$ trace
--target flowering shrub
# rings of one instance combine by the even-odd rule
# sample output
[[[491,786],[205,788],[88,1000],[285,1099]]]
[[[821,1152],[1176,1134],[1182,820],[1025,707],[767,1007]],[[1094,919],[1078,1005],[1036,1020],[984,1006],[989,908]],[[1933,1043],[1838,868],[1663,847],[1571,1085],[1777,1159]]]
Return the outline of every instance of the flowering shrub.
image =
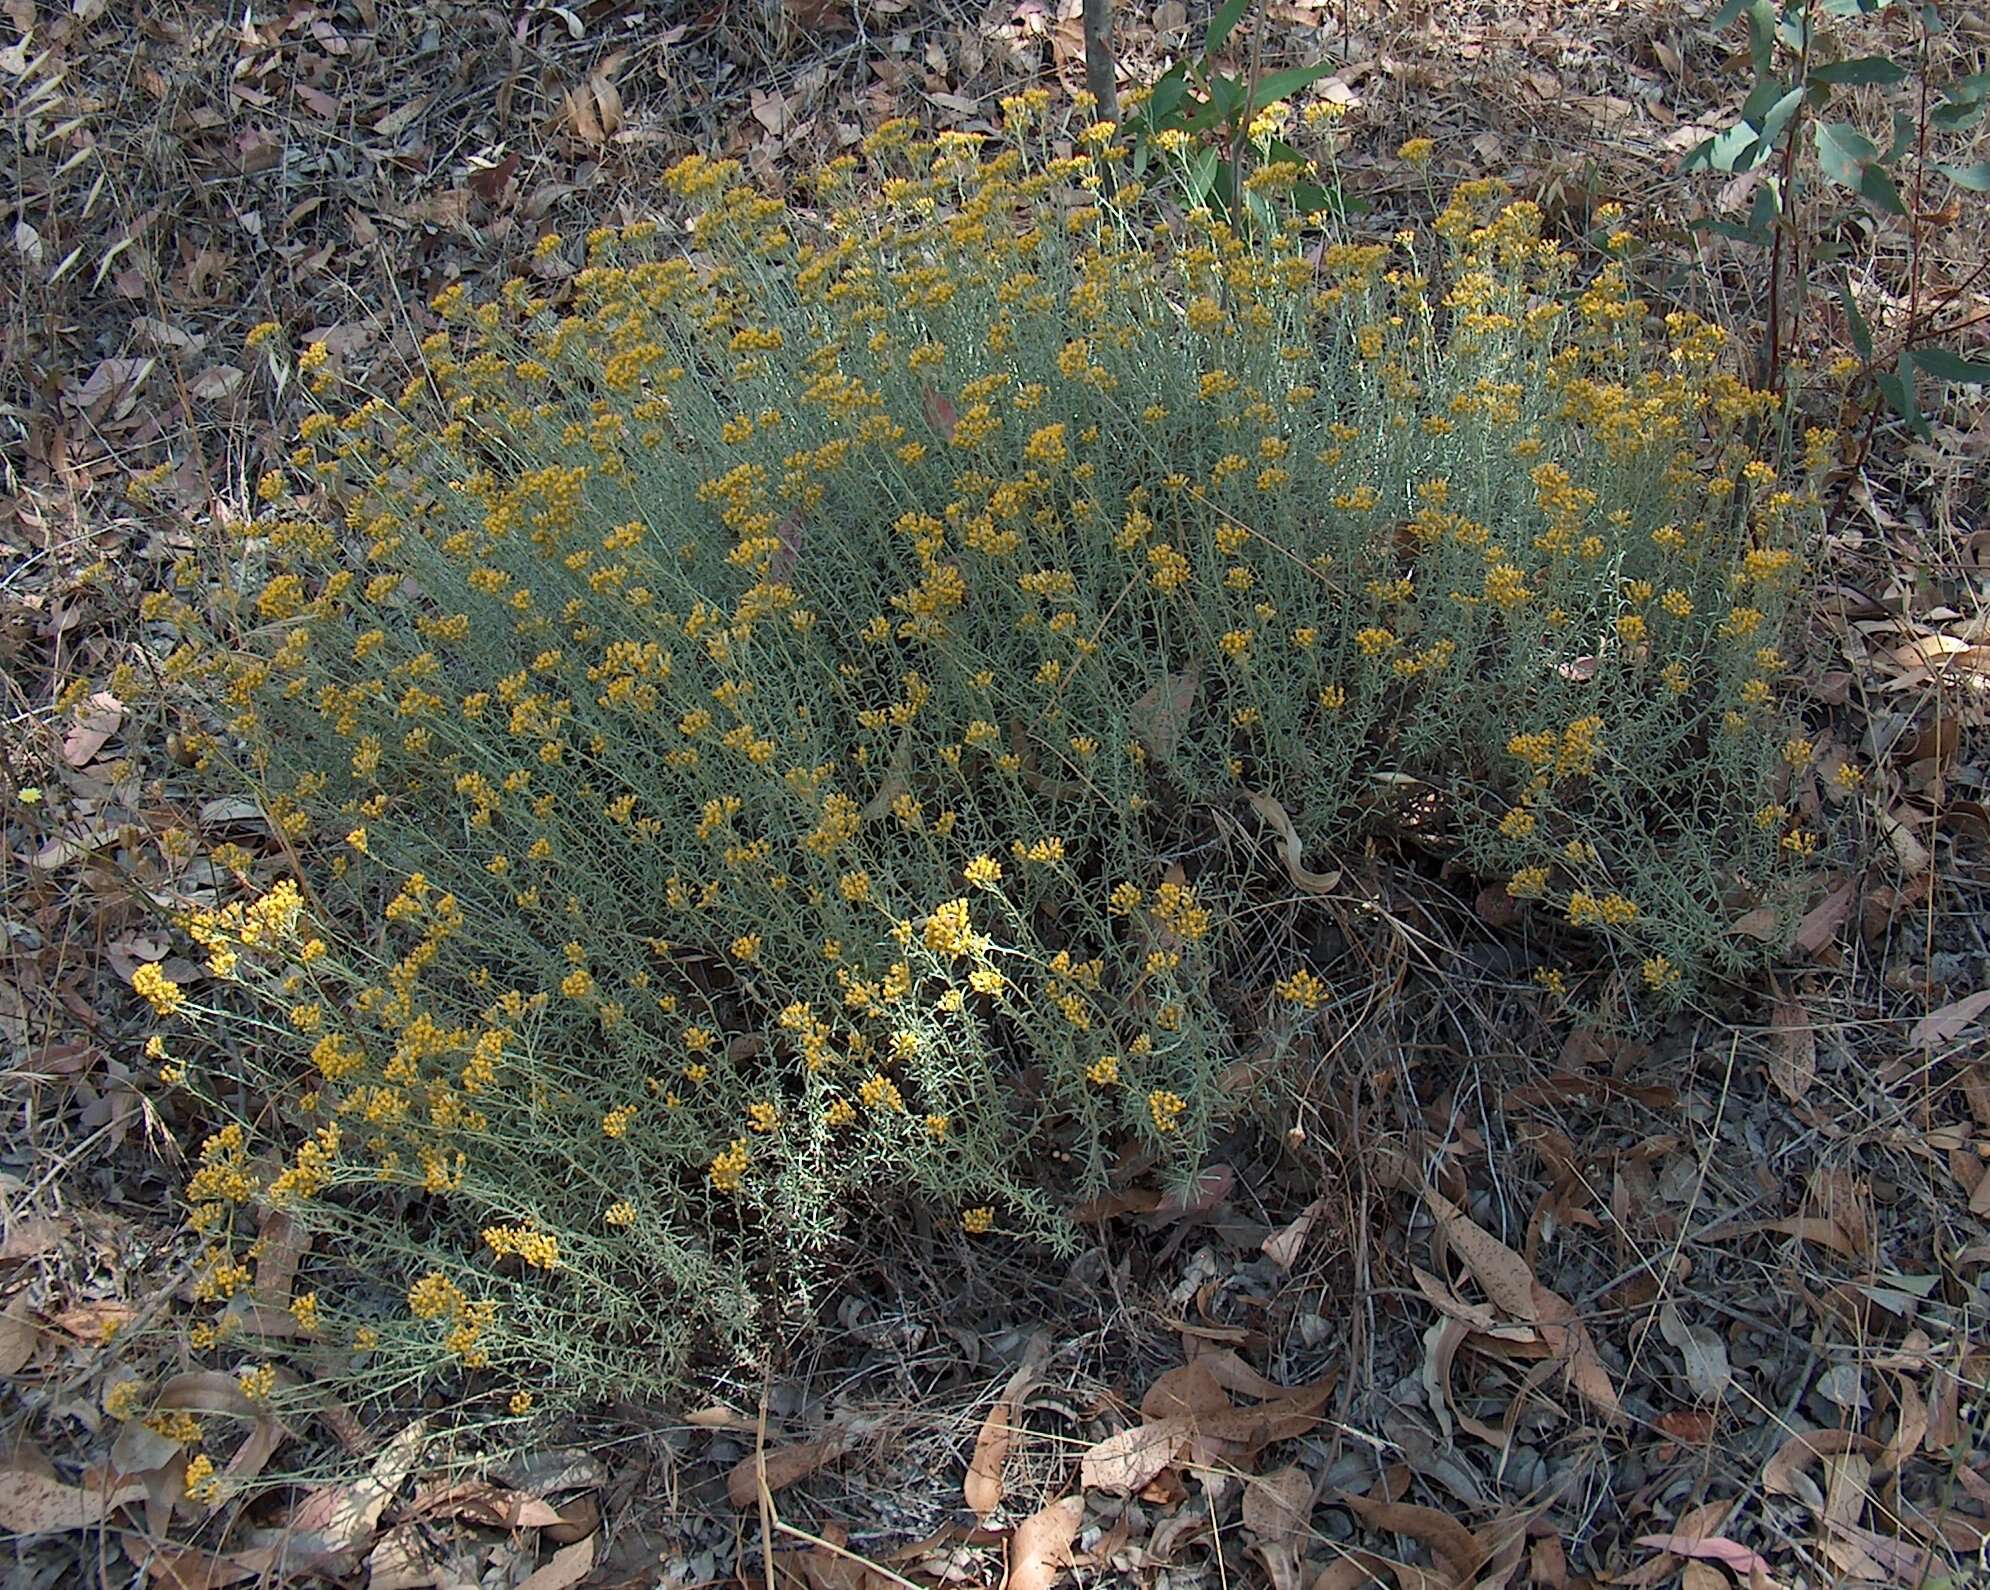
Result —
[[[1329,857],[1401,822],[1516,898],[1543,926],[1601,946],[1635,996],[1660,1007],[1763,949],[1726,931],[1740,909],[1789,910],[1814,839],[1783,808],[1795,738],[1779,711],[1780,635],[1814,501],[1749,443],[1779,436],[1779,409],[1728,374],[1722,333],[1687,315],[1654,332],[1613,253],[1588,277],[1495,182],[1465,183],[1425,237],[1324,242],[1297,222],[1240,237],[1204,211],[1152,225],[1133,182],[1098,197],[1109,127],[1056,155],[1019,100],[999,152],[889,124],[822,175],[820,221],[756,194],[729,164],[690,158],[667,181],[693,213],[682,246],[648,224],[595,233],[560,314],[521,281],[481,306],[451,288],[407,390],[316,417],[230,558],[237,626],[222,645],[175,595],[152,608],[189,631],[164,672],[220,711],[187,731],[195,753],[250,780],[282,833],[298,882],[188,924],[216,972],[259,989],[278,1018],[239,1049],[259,1104],[203,1148],[190,1195],[204,1233],[202,1342],[240,1328],[253,1204],[278,1205],[327,1235],[315,1251],[390,1287],[390,1305],[322,1283],[289,1340],[381,1389],[455,1369],[506,1411],[666,1381],[691,1351],[747,1352],[801,1297],[851,1211],[919,1200],[970,1232],[1060,1240],[1064,1202],[1134,1144],[1187,1178],[1238,1095],[1232,1062],[1360,999],[1293,949],[1247,1009],[1211,993],[1256,945],[1245,909],[1281,881],[1246,851],[1201,845],[1208,810],[1268,794]],[[191,996],[152,967],[139,990],[167,1014]],[[1250,179],[1269,203],[1298,168],[1280,163]]]

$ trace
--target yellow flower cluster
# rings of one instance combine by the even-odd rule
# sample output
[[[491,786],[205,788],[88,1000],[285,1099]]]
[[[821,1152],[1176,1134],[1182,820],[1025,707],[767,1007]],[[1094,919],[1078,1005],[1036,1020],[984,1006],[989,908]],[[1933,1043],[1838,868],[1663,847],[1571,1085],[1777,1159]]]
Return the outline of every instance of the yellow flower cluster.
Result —
[[[1300,968],[1276,984],[1276,991],[1281,998],[1304,1009],[1311,1010],[1325,1002],[1329,992],[1325,984],[1309,969]]]
[[[444,1349],[468,1368],[482,1368],[490,1361],[483,1343],[497,1318],[497,1304],[490,1299],[472,1300],[441,1272],[431,1270],[415,1282],[408,1291],[407,1302],[410,1313],[418,1320],[443,1322],[449,1327],[444,1339]]]
[[[559,1266],[558,1238],[555,1234],[524,1227],[493,1226],[485,1228],[481,1234],[485,1244],[493,1254],[500,1256],[514,1255],[531,1268],[551,1271]]]
[[[740,1190],[751,1161],[746,1138],[736,1138],[710,1162],[709,1175],[712,1185],[721,1192],[734,1193]]]
[[[171,1016],[178,1013],[184,1002],[184,992],[179,984],[166,976],[160,966],[155,963],[147,963],[136,968],[131,978],[133,989],[147,1001],[159,1016]]]

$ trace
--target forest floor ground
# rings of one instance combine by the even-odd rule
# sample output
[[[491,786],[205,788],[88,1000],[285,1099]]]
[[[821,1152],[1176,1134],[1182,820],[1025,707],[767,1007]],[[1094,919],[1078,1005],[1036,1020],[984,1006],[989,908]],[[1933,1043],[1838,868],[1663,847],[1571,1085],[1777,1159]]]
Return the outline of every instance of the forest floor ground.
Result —
[[[1633,1045],[1560,1021],[1491,924],[1384,859],[1367,880],[1406,944],[1394,996],[1317,1058],[1287,1131],[1240,1130],[1187,1208],[1129,1186],[1071,1264],[981,1249],[973,1272],[933,1268],[916,1230],[853,1261],[824,1317],[761,1378],[716,1386],[708,1406],[624,1411],[470,1485],[441,1486],[405,1429],[298,1432],[368,1457],[371,1481],[206,1512],[108,1468],[114,1427],[100,1403],[121,1330],[186,1284],[190,1249],[173,1204],[199,1124],[151,1084],[129,969],[159,952],[148,887],[178,865],[152,838],[170,825],[241,842],[254,814],[200,799],[167,745],[96,683],[81,719],[56,703],[129,653],[143,592],[217,523],[252,513],[253,482],[291,447],[297,396],[247,378],[244,333],[266,319],[393,391],[448,282],[489,290],[532,267],[537,238],[650,214],[663,167],[691,149],[734,156],[776,191],[895,114],[940,130],[992,130],[1000,94],[1083,83],[1077,0],[704,0],[700,3],[116,5],[106,0],[8,0],[0,70],[12,215],[0,321],[0,796],[0,1101],[0,1367],[8,1388],[5,1577],[17,1585],[267,1583],[303,1569],[373,1586],[487,1584],[1047,1585],[1066,1564],[1082,1583],[1165,1586],[1764,1585],[1989,1583],[1990,1459],[1978,1445],[1990,1310],[1990,884],[1984,690],[1990,683],[1990,410],[1956,402],[1918,439],[1888,422],[1837,507],[1804,655],[1817,736],[1872,770],[1857,795],[1812,788],[1863,841],[1860,861],[1821,879],[1795,962],[1746,1000]],[[1701,4],[1269,1],[1238,36],[1260,67],[1333,60],[1310,93],[1348,104],[1340,175],[1380,234],[1428,210],[1423,176],[1395,153],[1409,136],[1433,137],[1439,181],[1498,174],[1566,233],[1609,201],[1675,241],[1678,297],[1741,328],[1761,323],[1759,250],[1683,230],[1692,216],[1744,210],[1751,185],[1682,172],[1684,153],[1732,120],[1748,84],[1746,43]],[[1984,217],[1962,208],[1921,218],[1922,280],[1985,347]],[[1207,6],[1121,4],[1116,29],[1122,83],[1150,81],[1206,26]],[[1870,218],[1848,258],[1874,325],[1899,324],[1898,238]],[[1137,1438],[1179,1416],[1225,1432],[1200,1458],[1143,1462]],[[1982,71],[1990,29],[1958,11],[1952,69]],[[1879,53],[1911,49],[1901,8],[1864,23]],[[1843,320],[1820,293],[1813,347],[1841,352]],[[159,483],[143,507],[124,488],[148,470]]]

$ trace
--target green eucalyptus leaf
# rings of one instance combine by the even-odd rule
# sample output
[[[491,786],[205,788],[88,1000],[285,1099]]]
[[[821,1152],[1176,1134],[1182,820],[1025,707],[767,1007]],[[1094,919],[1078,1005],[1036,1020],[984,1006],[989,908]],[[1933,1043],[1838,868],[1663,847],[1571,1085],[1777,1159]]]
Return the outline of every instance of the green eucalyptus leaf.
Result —
[[[1990,69],[1968,75],[1949,84],[1943,89],[1944,99],[1953,102],[1979,104],[1990,98]]]
[[[1227,121],[1227,115],[1218,99],[1213,96],[1193,102],[1193,107],[1182,116],[1178,124],[1182,130],[1194,135],[1199,135]]]
[[[1956,184],[1973,192],[1990,192],[1990,161],[1979,161],[1966,166],[1938,163],[1936,168]]]
[[[1872,15],[1888,8],[1892,0],[1820,0],[1820,7],[1825,14],[1840,18],[1851,19]]]
[[[1812,80],[1836,86],[1885,86],[1899,83],[1909,76],[1908,69],[1883,56],[1864,56],[1811,68],[1809,75]]]
[[[1861,196],[1888,213],[1897,216],[1906,216],[1906,206],[1893,179],[1879,164],[1868,164],[1862,172],[1857,186]]]
[[[1759,130],[1775,106],[1787,96],[1789,89],[1779,78],[1764,76],[1754,83],[1740,110],[1740,120]]]
[[[1878,153],[1877,147],[1850,123],[1820,121],[1814,124],[1814,135],[1820,166],[1830,179],[1848,188],[1857,190],[1861,173]]]
[[[1793,54],[1803,55],[1808,47],[1811,26],[1808,0],[1789,0],[1776,28],[1777,39]]]
[[[1772,105],[1766,116],[1759,124],[1759,137],[1766,153],[1769,147],[1773,147],[1801,104],[1804,96],[1801,88],[1785,94]]]
[[[1879,163],[1890,168],[1914,143],[1918,134],[1915,118],[1903,112],[1895,111],[1892,118],[1892,138],[1886,150],[1878,157]]]
[[[1879,372],[1876,377],[1876,383],[1889,406],[1896,415],[1904,419],[1909,418],[1913,409],[1913,396],[1908,386],[1896,372]]]
[[[1331,188],[1311,182],[1299,184],[1293,191],[1296,206],[1301,216],[1318,211],[1340,218],[1365,213],[1369,207],[1365,200],[1348,195],[1337,187]]]
[[[1694,149],[1685,162],[1685,169],[1707,168],[1722,171],[1750,170],[1759,162],[1760,140],[1755,128],[1744,122],[1736,124],[1702,143]]]
[[[1226,0],[1212,19],[1203,49],[1203,57],[1206,61],[1219,50],[1249,9],[1252,0]]]
[[[1919,408],[1916,387],[1916,363],[1913,351],[1903,349],[1899,356],[1897,371],[1880,372],[1876,379],[1880,390],[1895,414],[1904,421],[1917,436],[1925,440],[1932,436],[1931,427]]]
[[[1688,229],[1697,232],[1706,232],[1735,241],[1765,246],[1770,240],[1771,233],[1765,228],[1759,229],[1746,224],[1717,217],[1700,217],[1687,222]]]
[[[1777,18],[1771,0],[1751,0],[1746,9],[1749,27],[1751,58],[1755,77],[1759,80],[1768,78],[1774,57]]]
[[[1914,360],[1917,367],[1938,379],[1951,382],[1971,384],[1990,384],[1990,362],[1969,359],[1948,349],[1926,346],[1914,349]]]
[[[1186,63],[1179,62],[1158,80],[1143,110],[1148,125],[1157,130],[1164,130],[1174,124],[1170,119],[1181,105],[1188,88]]]
[[[1929,114],[1930,125],[1943,130],[1961,130],[1972,126],[1985,115],[1985,105],[1979,100],[1948,100],[1931,107]]]
[[[1267,74],[1258,81],[1253,101],[1259,109],[1278,103],[1323,77],[1329,75],[1335,68],[1332,61],[1323,61],[1311,66],[1286,69]]]

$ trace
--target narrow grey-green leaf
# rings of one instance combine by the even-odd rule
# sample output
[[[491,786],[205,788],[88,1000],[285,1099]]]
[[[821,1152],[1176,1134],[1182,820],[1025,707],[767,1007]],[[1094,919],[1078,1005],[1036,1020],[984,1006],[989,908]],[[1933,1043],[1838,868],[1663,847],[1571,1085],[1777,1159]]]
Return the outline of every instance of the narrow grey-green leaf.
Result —
[[[1881,372],[1876,379],[1881,391],[1894,411],[1916,435],[1924,439],[1932,434],[1927,418],[1919,408],[1916,387],[1915,356],[1912,351],[1903,349],[1899,356],[1897,372]]]
[[[1879,164],[1891,168],[1900,157],[1917,139],[1919,131],[1915,118],[1897,110],[1892,117],[1892,137],[1888,147],[1878,156]]]
[[[1156,85],[1145,107],[1145,116],[1149,124],[1157,130],[1164,129],[1171,124],[1168,119],[1181,103],[1187,90],[1186,69],[1184,63],[1177,63]]]
[[[1215,181],[1219,164],[1219,156],[1215,146],[1204,147],[1198,156],[1188,179],[1188,192],[1192,203],[1199,203],[1207,197]]]

